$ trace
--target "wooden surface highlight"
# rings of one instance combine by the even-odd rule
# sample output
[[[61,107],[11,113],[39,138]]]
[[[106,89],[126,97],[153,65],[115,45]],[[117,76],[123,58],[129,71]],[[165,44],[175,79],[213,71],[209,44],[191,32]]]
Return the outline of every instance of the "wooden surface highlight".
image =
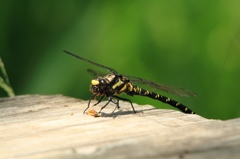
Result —
[[[139,112],[137,114],[133,114],[130,104],[125,102],[120,102],[121,109],[116,111],[114,114],[110,114],[115,107],[111,104],[104,109],[101,117],[95,117],[81,114],[87,105],[87,101],[81,100],[60,95],[24,95],[8,98],[0,98],[0,158],[81,158],[94,159],[98,158],[111,159],[115,158],[119,159],[136,158],[155,158],[180,159],[184,158],[199,159],[205,158],[230,159],[240,158],[240,119],[234,119],[225,121],[205,119],[197,115],[184,114],[178,111],[157,109],[149,105],[141,106],[134,104],[135,109]],[[101,107],[97,106],[93,108],[98,111]],[[103,106],[105,102],[99,105]]]

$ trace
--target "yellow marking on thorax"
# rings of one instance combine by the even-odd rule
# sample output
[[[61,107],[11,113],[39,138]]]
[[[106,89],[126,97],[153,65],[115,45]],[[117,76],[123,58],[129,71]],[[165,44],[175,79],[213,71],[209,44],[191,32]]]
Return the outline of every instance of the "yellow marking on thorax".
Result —
[[[180,105],[179,101],[177,104],[176,102],[176,106],[179,106]]]
[[[114,89],[119,86],[123,84],[124,82],[120,80],[116,83],[116,84],[111,87]]]
[[[124,86],[119,92],[120,93],[126,90],[127,87],[125,83]]]

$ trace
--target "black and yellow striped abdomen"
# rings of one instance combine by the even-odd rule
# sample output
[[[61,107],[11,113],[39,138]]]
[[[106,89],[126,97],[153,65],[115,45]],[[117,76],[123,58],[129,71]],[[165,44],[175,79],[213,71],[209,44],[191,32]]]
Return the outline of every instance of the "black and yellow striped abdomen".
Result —
[[[182,104],[174,100],[159,94],[152,92],[146,90],[138,87],[133,86],[132,91],[129,92],[129,94],[136,95],[146,96],[151,98],[154,99],[158,100],[164,103],[166,103],[180,110],[185,113],[190,114],[197,114],[194,112],[193,111]]]

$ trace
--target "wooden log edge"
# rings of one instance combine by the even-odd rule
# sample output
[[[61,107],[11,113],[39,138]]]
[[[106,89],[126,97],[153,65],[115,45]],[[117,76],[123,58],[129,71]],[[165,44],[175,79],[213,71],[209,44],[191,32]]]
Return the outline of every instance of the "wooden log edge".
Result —
[[[114,107],[112,104],[106,107],[100,117],[96,117],[85,115],[81,112],[86,108],[88,101],[73,98],[60,95],[22,95],[9,98],[0,98],[0,158],[93,158],[106,158],[104,159],[123,158],[165,158],[169,159],[176,158],[212,158],[223,159],[227,158],[236,159],[240,158],[240,118],[224,121],[207,119],[197,115],[184,114],[178,111],[170,110],[157,109],[149,105],[140,106],[134,103],[134,106],[138,113],[134,115],[128,102],[121,102],[121,108],[113,114],[110,114]],[[99,110],[104,103],[94,107],[94,110]]]

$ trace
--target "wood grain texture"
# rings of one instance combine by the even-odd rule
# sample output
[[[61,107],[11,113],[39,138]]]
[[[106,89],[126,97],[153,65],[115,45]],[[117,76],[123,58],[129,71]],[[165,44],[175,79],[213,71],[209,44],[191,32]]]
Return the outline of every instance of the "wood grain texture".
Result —
[[[115,159],[138,158],[156,158],[179,159],[186,158],[200,159],[204,158],[231,159],[240,158],[240,119],[234,119],[225,121],[205,119],[197,115],[190,115],[184,114],[178,111],[156,109],[149,105],[142,106],[134,105],[138,113],[133,115],[130,103],[120,102],[121,109],[116,111],[113,115],[109,114],[113,109],[115,105],[109,105],[103,111],[102,117],[94,117],[81,114],[87,105],[87,101],[81,100],[60,95],[25,95],[9,98],[0,98],[0,158],[84,158],[91,159],[96,158]],[[99,106],[93,108],[99,110]]]

